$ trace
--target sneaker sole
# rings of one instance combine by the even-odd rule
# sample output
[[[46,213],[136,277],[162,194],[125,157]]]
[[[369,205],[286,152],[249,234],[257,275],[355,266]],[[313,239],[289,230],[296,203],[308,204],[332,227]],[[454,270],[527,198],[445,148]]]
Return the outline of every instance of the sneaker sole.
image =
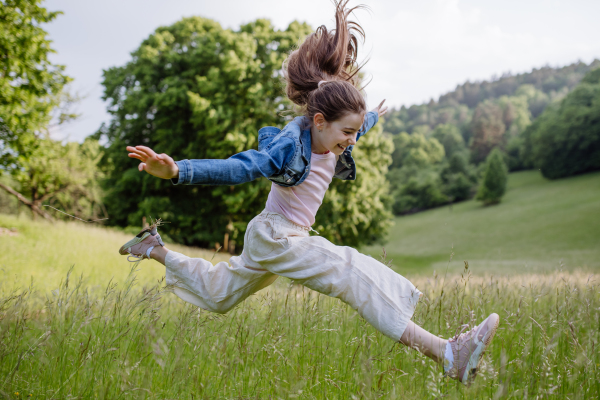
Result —
[[[125,255],[129,254],[129,253],[128,249],[138,244],[148,237],[149,235],[150,237],[150,232],[146,231],[147,232],[142,232],[139,237],[137,236],[132,239],[126,243],[118,250],[121,255]]]
[[[467,386],[471,384],[474,379],[478,369],[478,365],[481,358],[487,349],[494,337],[496,332],[499,325],[499,316],[494,326],[488,333],[488,335],[481,343],[472,354],[470,358],[462,380]]]

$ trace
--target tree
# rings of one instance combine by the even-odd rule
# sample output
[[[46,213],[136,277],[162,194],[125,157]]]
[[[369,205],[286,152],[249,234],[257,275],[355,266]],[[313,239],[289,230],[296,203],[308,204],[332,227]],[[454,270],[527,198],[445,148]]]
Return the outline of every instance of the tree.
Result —
[[[454,154],[458,152],[462,152],[467,149],[463,138],[461,134],[459,129],[454,125],[450,124],[439,124],[434,130],[431,137],[437,140],[444,148],[445,155],[448,159]]]
[[[265,179],[236,186],[174,186],[170,183],[138,172],[136,163],[127,157],[124,150],[126,145],[146,145],[177,160],[189,158],[226,158],[241,151],[257,148],[257,130],[266,125],[283,127],[291,117],[291,105],[284,95],[281,64],[300,39],[312,31],[308,25],[294,22],[285,30],[276,30],[269,21],[261,19],[243,26],[237,31],[222,28],[217,22],[199,17],[183,19],[170,26],[159,28],[143,42],[126,65],[109,69],[104,72],[105,99],[110,102],[111,122],[100,130],[96,137],[103,137],[109,142],[104,162],[107,166],[106,201],[111,223],[118,225],[140,225],[143,216],[159,217],[170,222],[163,229],[170,237],[181,243],[212,247],[216,242],[223,243],[226,234],[238,244],[242,243],[247,223],[264,208],[271,182]],[[367,228],[376,236],[388,222],[376,220],[383,215],[374,199],[372,211],[357,204],[364,229],[357,225],[356,231],[364,233]],[[343,219],[320,221],[329,236],[340,241],[368,240],[369,234],[357,237],[354,229],[346,227],[334,236],[330,223],[343,224]],[[349,205],[355,202],[349,196],[358,195],[351,188],[335,186],[336,200]],[[373,152],[375,167],[386,160],[386,155]],[[349,209],[339,209],[331,205],[331,212],[346,216]],[[386,184],[368,175],[374,182],[364,184],[375,192],[374,183]],[[358,144],[357,155],[370,141],[366,138]],[[368,161],[358,160],[359,168],[368,167]]]
[[[427,138],[423,135],[418,133],[409,134],[405,132],[393,137],[394,147],[394,151],[392,154],[392,163],[391,168],[400,168],[405,165],[410,165],[423,166],[437,164],[443,160],[444,156],[444,147],[434,138]]]
[[[288,120],[280,113],[290,107],[282,91],[281,66],[287,54],[302,36],[310,32],[308,25],[294,22],[284,31],[275,30],[268,20],[259,20],[243,26],[237,31],[224,29],[215,21],[199,17],[183,18],[171,26],[157,28],[132,54],[132,60],[125,65],[104,70],[105,100],[109,101],[112,120],[107,126],[103,126],[97,136],[106,138],[108,145],[104,163],[108,167],[105,185],[107,190],[106,203],[111,218],[110,223],[122,226],[140,224],[143,216],[159,217],[172,223],[163,227],[169,236],[180,243],[208,246],[223,242],[224,235],[241,244],[247,223],[263,208],[271,183],[265,179],[237,186],[206,186],[180,187],[138,172],[136,163],[127,157],[124,150],[125,146],[143,144],[170,155],[177,160],[189,158],[226,158],[238,152],[257,147],[257,130],[266,125],[282,126]]]
[[[63,75],[64,67],[52,64],[48,59],[48,54],[54,52],[50,46],[51,42],[41,26],[55,19],[61,12],[50,12],[39,5],[43,0],[1,0],[0,5],[0,167],[17,167],[18,160],[25,160],[35,150],[40,131],[48,125],[52,112],[59,103],[61,91],[70,78]]]
[[[503,158],[502,152],[496,148],[489,155],[486,160],[482,181],[477,194],[476,199],[482,201],[486,205],[498,204],[505,192],[508,174],[507,168]]]
[[[591,71],[582,79],[581,83],[558,104],[547,108],[544,112],[525,133],[524,146],[526,154],[541,171],[544,176],[550,179],[554,179],[600,169],[600,68]]]
[[[97,165],[102,155],[100,146],[96,140],[88,139],[82,144],[72,142],[64,145],[57,141],[50,139],[39,139],[36,147],[28,157],[20,156],[19,163],[22,168],[12,170],[12,180],[17,184],[13,187],[0,182],[0,188],[14,196],[23,204],[31,210],[33,217],[37,215],[47,219],[54,219],[53,215],[60,218],[65,214],[58,214],[42,206],[49,205],[68,213],[85,218],[96,218],[101,214],[105,214],[101,201],[101,193],[98,181],[101,177]]]
[[[504,135],[506,127],[503,121],[503,111],[499,105],[491,101],[485,101],[477,106],[473,116],[471,129],[473,134],[470,145],[472,156],[472,160],[476,163],[484,161],[492,149],[499,146],[503,147],[505,140]]]
[[[440,172],[440,176],[442,184],[442,191],[448,198],[452,202],[462,201],[471,198],[472,194],[472,190],[476,183],[476,179],[471,167],[468,162],[464,153],[460,152],[456,152],[449,158]]]
[[[526,96],[502,96],[496,101],[502,110],[503,114],[502,118],[506,131],[505,135],[507,135],[506,142],[511,138],[519,136],[531,123],[531,114],[529,110],[529,105]]]

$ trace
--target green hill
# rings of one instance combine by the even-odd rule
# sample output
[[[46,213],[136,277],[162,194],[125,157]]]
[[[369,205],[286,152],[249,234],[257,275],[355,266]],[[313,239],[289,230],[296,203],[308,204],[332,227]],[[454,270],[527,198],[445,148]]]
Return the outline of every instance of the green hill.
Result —
[[[480,202],[470,201],[397,218],[384,247],[396,270],[407,275],[418,273],[430,274],[434,270],[444,273],[451,253],[454,252],[449,271],[456,272],[464,267],[464,260],[468,261],[472,271],[476,273],[500,273],[582,269],[598,270],[600,266],[600,173],[582,175],[567,179],[551,181],[544,179],[538,171],[526,171],[510,174],[507,192],[501,203],[497,206],[483,207]],[[362,250],[378,259],[382,252],[381,246],[372,246]]]

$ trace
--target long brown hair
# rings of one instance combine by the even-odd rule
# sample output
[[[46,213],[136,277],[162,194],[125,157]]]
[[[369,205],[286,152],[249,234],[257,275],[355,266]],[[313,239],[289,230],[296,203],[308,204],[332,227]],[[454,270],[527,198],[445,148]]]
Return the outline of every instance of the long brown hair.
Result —
[[[326,121],[331,122],[337,120],[347,113],[364,113],[367,108],[363,97],[358,88],[360,83],[359,72],[363,65],[357,63],[358,36],[364,40],[365,34],[363,29],[357,22],[347,20],[349,16],[355,9],[366,8],[362,6],[347,8],[348,0],[334,0],[336,25],[335,30],[330,31],[323,25],[305,39],[298,49],[292,52],[284,64],[286,84],[286,93],[289,99],[300,108],[312,123],[313,116],[318,113],[322,113]]]

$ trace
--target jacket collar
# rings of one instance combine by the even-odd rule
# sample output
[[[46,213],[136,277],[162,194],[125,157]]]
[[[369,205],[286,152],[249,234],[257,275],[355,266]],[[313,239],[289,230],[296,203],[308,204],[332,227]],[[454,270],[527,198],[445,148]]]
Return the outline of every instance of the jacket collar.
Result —
[[[310,163],[311,155],[311,134],[310,125],[306,117],[302,116],[303,117],[297,117],[293,120],[300,128],[300,134],[299,139],[301,143],[302,147],[302,154],[308,163]]]

